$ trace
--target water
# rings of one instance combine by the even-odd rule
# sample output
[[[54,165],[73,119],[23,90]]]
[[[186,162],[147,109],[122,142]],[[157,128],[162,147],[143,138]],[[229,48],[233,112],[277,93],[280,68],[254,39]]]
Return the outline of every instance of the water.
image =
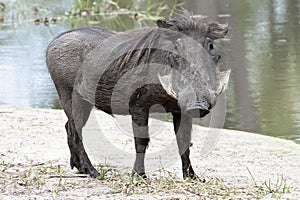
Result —
[[[68,4],[63,4],[59,1],[39,1],[44,3],[50,7],[46,7],[36,15],[31,9],[40,3],[32,4],[28,1],[2,1],[6,6],[6,10],[0,14],[4,17],[4,22],[0,23],[0,105],[22,107],[53,107],[57,100],[57,96],[53,85],[51,81],[45,65],[45,50],[47,45],[55,35],[67,29],[67,24],[61,24],[48,27],[44,25],[40,25],[36,26],[31,20],[40,17],[44,17],[58,14],[60,12],[64,12],[61,7],[66,8]]]
[[[232,73],[230,85],[227,95],[228,96],[227,119],[225,127],[263,133],[269,135],[292,139],[299,142],[300,134],[300,22],[300,1],[268,0],[269,1],[250,0],[244,1],[232,0],[220,1],[214,0],[209,2],[202,0],[187,5],[196,13],[202,13],[222,22],[229,23],[231,27],[231,41],[223,46],[228,49],[225,53],[225,64],[232,68]]]
[[[196,14],[202,14],[207,15],[211,18],[225,23],[229,23],[231,27],[231,40],[224,43],[224,50],[223,64],[232,69],[232,75],[227,93],[228,103],[225,128],[244,130],[291,139],[299,142],[300,138],[300,24],[300,0],[289,1],[281,0],[266,1],[252,0],[241,1],[237,0],[210,1],[200,0],[196,1],[189,1],[185,6]],[[140,22],[125,15],[121,17],[110,20],[99,18],[93,19],[69,19],[45,26],[44,24],[36,25],[30,20],[42,17],[48,17],[63,16],[65,11],[71,9],[74,1],[35,1],[35,5],[28,1],[1,1],[7,5],[7,11],[0,13],[0,18],[4,15],[4,22],[0,22],[0,106],[31,107],[53,108],[58,107],[57,95],[45,64],[45,49],[54,36],[68,29],[88,24],[118,30],[125,30],[140,26]],[[37,14],[31,9],[36,6],[41,9]],[[152,20],[148,23],[153,25]]]

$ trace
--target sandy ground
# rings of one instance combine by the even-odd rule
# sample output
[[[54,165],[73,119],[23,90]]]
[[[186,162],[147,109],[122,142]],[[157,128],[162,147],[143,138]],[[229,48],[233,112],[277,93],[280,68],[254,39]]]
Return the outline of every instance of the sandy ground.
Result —
[[[0,108],[0,199],[145,199],[200,199],[201,196],[186,192],[126,195],[122,193],[114,193],[109,185],[92,178],[81,176],[69,168],[69,152],[64,125],[66,118],[62,110]],[[229,130],[209,129],[198,126],[193,126],[193,145],[191,149],[191,158],[193,166],[197,174],[207,179],[216,177],[222,180],[226,187],[239,188],[255,188],[255,183],[262,186],[264,182],[270,182],[272,188],[276,189],[276,180],[284,180],[286,185],[290,188],[290,192],[282,195],[281,199],[300,199],[300,146],[292,141],[269,137],[251,133]],[[85,129],[83,138],[92,162],[96,164],[103,163],[113,166],[124,172],[130,172],[134,157],[134,147],[129,124],[131,118],[113,117],[98,111],[94,111],[90,120]],[[171,123],[163,122],[156,120],[150,120],[151,141],[146,159],[146,170],[150,178],[158,174],[158,168],[162,168],[175,174],[181,180],[181,164]],[[203,196],[204,199],[221,198],[217,197]],[[50,174],[57,174],[59,170],[61,178]],[[239,195],[231,197],[238,200]],[[264,198],[269,199],[270,195]]]

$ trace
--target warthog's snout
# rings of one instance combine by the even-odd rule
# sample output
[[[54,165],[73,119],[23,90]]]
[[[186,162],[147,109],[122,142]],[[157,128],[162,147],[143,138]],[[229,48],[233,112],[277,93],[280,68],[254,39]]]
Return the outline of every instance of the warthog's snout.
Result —
[[[186,109],[186,113],[190,116],[192,117],[196,117],[201,118],[205,116],[209,113],[211,108],[212,108],[212,105],[210,104],[206,101],[198,101],[194,103]]]

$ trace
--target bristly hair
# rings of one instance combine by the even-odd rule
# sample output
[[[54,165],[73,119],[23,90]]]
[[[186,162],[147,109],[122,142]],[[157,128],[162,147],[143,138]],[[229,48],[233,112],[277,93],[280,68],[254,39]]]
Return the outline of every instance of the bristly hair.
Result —
[[[208,18],[204,16],[198,17],[200,16],[196,17],[195,18],[192,12],[185,9],[181,9],[174,14],[176,14],[176,18],[171,18],[164,20],[160,20],[160,22],[163,22],[163,28],[168,28],[184,33],[188,34],[191,31],[196,32],[202,36],[209,37],[213,39],[218,39],[223,38],[227,35],[229,28],[228,24],[221,24],[215,21],[214,21],[207,19]]]
[[[187,35],[197,33],[197,37],[208,37],[212,39],[220,39],[226,37],[229,29],[228,24],[221,24],[215,21],[212,21],[206,18],[202,17],[194,17],[192,13],[184,9],[182,9],[175,13],[178,17],[164,20],[158,20],[157,24],[159,28],[164,28],[169,29],[173,31],[182,33]],[[133,61],[132,58],[135,57],[134,63],[131,63],[133,68],[138,65],[142,58],[146,62],[149,60],[152,48],[156,40],[160,34],[157,28],[153,28],[146,31],[139,32],[136,36],[132,41],[132,45],[129,46],[128,52],[118,59],[118,66],[122,68],[127,64]]]
[[[140,62],[143,57],[145,59],[143,60],[147,63],[150,57],[151,51],[155,43],[157,38],[159,37],[159,33],[157,29],[158,28],[152,28],[145,31],[143,31],[137,34],[135,38],[131,41],[132,43],[133,44],[128,47],[128,49],[127,53],[122,56],[118,59],[118,64],[116,65],[122,68],[127,64],[131,62],[132,66],[132,68],[136,67]],[[132,59],[136,54],[134,62],[132,62]]]

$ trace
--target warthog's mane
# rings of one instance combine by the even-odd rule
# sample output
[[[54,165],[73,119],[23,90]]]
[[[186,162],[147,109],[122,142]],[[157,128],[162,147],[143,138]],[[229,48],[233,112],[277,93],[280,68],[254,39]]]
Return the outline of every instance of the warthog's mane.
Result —
[[[157,28],[150,28],[137,33],[134,38],[130,41],[131,45],[128,47],[128,51],[118,59],[118,64],[121,68],[125,65],[129,64],[129,63],[134,67],[138,65],[142,59],[143,58],[145,63],[148,63],[150,58],[151,51],[154,47],[157,40],[160,36],[159,32]]]
[[[198,36],[203,37],[208,37],[212,39],[217,39],[224,38],[227,34],[229,28],[228,24],[221,24],[215,21],[210,20],[208,19],[204,16],[195,16],[190,12],[186,10],[180,10],[177,18],[172,18],[165,20],[165,24],[170,27],[168,28],[190,35],[192,31],[193,32],[198,34]]]
[[[183,37],[184,35],[192,37],[196,37],[196,40],[200,38],[208,37],[214,40],[220,39],[225,37],[228,31],[228,24],[223,24],[203,18],[194,17],[190,12],[183,10],[177,18],[157,21],[158,28],[155,27],[142,30],[136,34],[134,38],[130,41],[131,45],[127,47],[126,53],[119,58],[117,64],[121,69],[125,66],[129,67],[130,64],[131,68],[136,66],[142,62],[145,63],[149,63],[150,59],[151,51],[154,49],[155,45],[162,33],[167,33],[168,36],[163,38],[169,39],[174,41],[177,37]],[[166,64],[169,62],[166,60],[161,60],[162,64]],[[159,26],[162,22],[164,26]]]

